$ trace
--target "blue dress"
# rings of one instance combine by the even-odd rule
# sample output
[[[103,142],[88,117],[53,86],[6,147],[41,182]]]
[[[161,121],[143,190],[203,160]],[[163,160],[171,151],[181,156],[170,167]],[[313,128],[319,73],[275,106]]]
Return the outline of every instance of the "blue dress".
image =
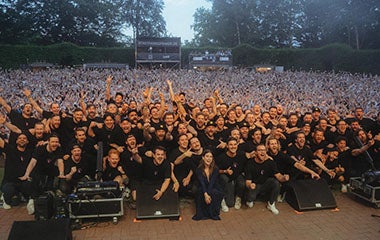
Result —
[[[207,219],[220,220],[219,213],[220,215],[221,204],[224,194],[219,183],[219,170],[215,166],[215,168],[211,175],[209,181],[207,178],[202,172],[203,171],[199,168],[196,169],[195,175],[198,182],[198,191],[196,195],[196,214],[191,218],[194,220],[202,220]],[[210,195],[212,200],[210,204],[206,204],[204,196],[205,191]]]

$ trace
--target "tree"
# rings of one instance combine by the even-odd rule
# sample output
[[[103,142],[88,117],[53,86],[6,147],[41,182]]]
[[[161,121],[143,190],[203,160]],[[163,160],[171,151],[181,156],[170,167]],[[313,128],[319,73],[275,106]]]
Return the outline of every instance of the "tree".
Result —
[[[194,17],[195,42],[202,46],[209,44],[220,46],[230,47],[245,43],[258,47],[319,47],[331,43],[345,43],[357,49],[366,48],[378,48],[380,44],[380,2],[375,0],[259,0],[210,0],[213,7],[209,10],[201,8],[195,12]]]
[[[379,35],[380,5],[379,1],[373,0],[314,0],[308,1],[304,0],[304,14],[303,31],[299,36],[304,47],[319,47],[331,43],[339,42],[347,44],[357,49],[366,48],[378,48],[380,45]]]
[[[150,37],[162,37],[166,35],[166,23],[162,15],[164,4],[162,0],[127,0],[122,2],[121,8],[123,13],[124,11],[127,26],[132,27],[135,37],[149,36]]]
[[[244,43],[248,43],[257,46],[270,46],[274,47],[291,46],[297,28],[299,28],[297,15],[300,5],[298,1],[284,0],[271,0],[263,1],[241,0],[213,0],[212,10],[208,11],[204,9],[196,9],[195,18],[194,29],[196,33],[196,38],[202,35],[203,41],[208,38],[207,42],[213,43],[226,46],[231,47]]]
[[[0,18],[1,34],[0,39],[0,43],[17,44],[36,44],[45,45],[63,42],[69,42],[83,46],[114,46],[125,39],[122,31],[125,26],[133,26],[138,36],[151,36],[158,37],[166,34],[166,29],[165,22],[162,16],[163,0],[131,0],[127,1],[117,0],[62,0],[58,1],[50,0],[3,0],[0,4],[1,13]]]

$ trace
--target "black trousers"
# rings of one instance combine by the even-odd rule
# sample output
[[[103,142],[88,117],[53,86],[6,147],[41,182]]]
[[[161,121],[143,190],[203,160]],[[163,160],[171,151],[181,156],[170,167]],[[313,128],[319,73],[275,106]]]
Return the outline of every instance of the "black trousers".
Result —
[[[262,184],[256,184],[256,188],[252,190],[253,189],[248,189],[247,197],[247,201],[249,202],[253,202],[257,199],[258,195],[265,195],[271,204],[275,202],[278,195],[280,191],[280,184],[277,179],[273,178],[269,178]]]
[[[244,176],[240,175],[234,180],[230,180],[230,178],[225,174],[221,174],[220,177],[220,183],[224,192],[225,196],[225,199],[227,206],[232,207],[235,203],[235,196],[242,198],[244,194],[245,186],[245,181]]]

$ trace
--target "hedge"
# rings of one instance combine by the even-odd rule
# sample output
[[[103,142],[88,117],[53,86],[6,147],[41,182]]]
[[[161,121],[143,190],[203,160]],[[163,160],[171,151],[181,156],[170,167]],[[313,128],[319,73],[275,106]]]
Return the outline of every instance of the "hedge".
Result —
[[[243,67],[251,67],[257,64],[267,64],[284,66],[286,70],[293,70],[341,71],[345,71],[355,73],[361,73],[380,74],[380,50],[354,50],[349,46],[342,44],[331,44],[320,48],[310,49],[259,49],[247,44],[242,44],[232,49],[234,66]],[[46,62],[56,64],[60,66],[69,66],[80,65],[84,63],[97,63],[102,62],[123,63],[127,63],[131,66],[135,66],[134,55],[134,48],[107,48],[79,47],[70,43],[63,43],[47,46],[13,45],[0,45],[0,67],[4,69],[15,68],[34,62]],[[191,48],[183,47],[181,55],[182,67],[188,66],[188,57],[191,51],[195,51],[202,52],[206,50],[213,52],[222,48]]]

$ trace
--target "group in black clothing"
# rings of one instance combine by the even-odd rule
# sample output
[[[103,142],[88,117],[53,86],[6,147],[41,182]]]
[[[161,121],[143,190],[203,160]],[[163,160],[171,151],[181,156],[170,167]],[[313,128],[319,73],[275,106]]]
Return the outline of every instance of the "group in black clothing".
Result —
[[[4,207],[9,209],[21,195],[28,201],[28,212],[33,214],[33,200],[44,191],[58,189],[65,194],[71,193],[80,181],[97,178],[96,156],[99,142],[103,142],[104,158],[102,164],[102,181],[116,181],[122,189],[129,188],[132,193],[132,207],[136,198],[136,190],[141,183],[154,184],[158,187],[151,197],[158,201],[166,191],[176,191],[181,196],[196,198],[196,213],[192,219],[219,219],[220,210],[227,212],[231,206],[239,210],[244,201],[250,209],[259,196],[263,196],[268,202],[267,208],[274,214],[280,213],[275,205],[277,198],[285,192],[289,181],[307,178],[324,179],[330,184],[340,183],[344,193],[350,177],[359,176],[371,168],[379,168],[380,139],[379,130],[380,116],[375,120],[364,117],[363,109],[356,108],[352,117],[343,118],[331,108],[324,118],[319,108],[315,107],[302,115],[296,111],[285,114],[282,106],[274,106],[263,112],[257,104],[251,109],[244,109],[238,105],[225,103],[217,91],[204,101],[204,106],[196,106],[186,101],[185,93],[174,94],[172,83],[167,80],[170,96],[169,104],[160,91],[160,102],[151,102],[152,88],[146,89],[143,94],[144,102],[138,103],[134,100],[126,102],[122,93],[118,92],[111,98],[112,77],[107,77],[106,85],[107,112],[102,116],[96,116],[96,105],[90,103],[86,105],[81,95],[80,108],[76,108],[72,113],[62,111],[57,103],[51,104],[48,111],[42,110],[34,100],[30,91],[23,90],[27,100],[20,112],[13,108],[0,96],[0,102],[9,117],[0,116],[0,122],[12,132],[8,140],[0,138],[0,147],[6,155],[5,175],[2,184]],[[36,118],[33,109],[37,111]]]

